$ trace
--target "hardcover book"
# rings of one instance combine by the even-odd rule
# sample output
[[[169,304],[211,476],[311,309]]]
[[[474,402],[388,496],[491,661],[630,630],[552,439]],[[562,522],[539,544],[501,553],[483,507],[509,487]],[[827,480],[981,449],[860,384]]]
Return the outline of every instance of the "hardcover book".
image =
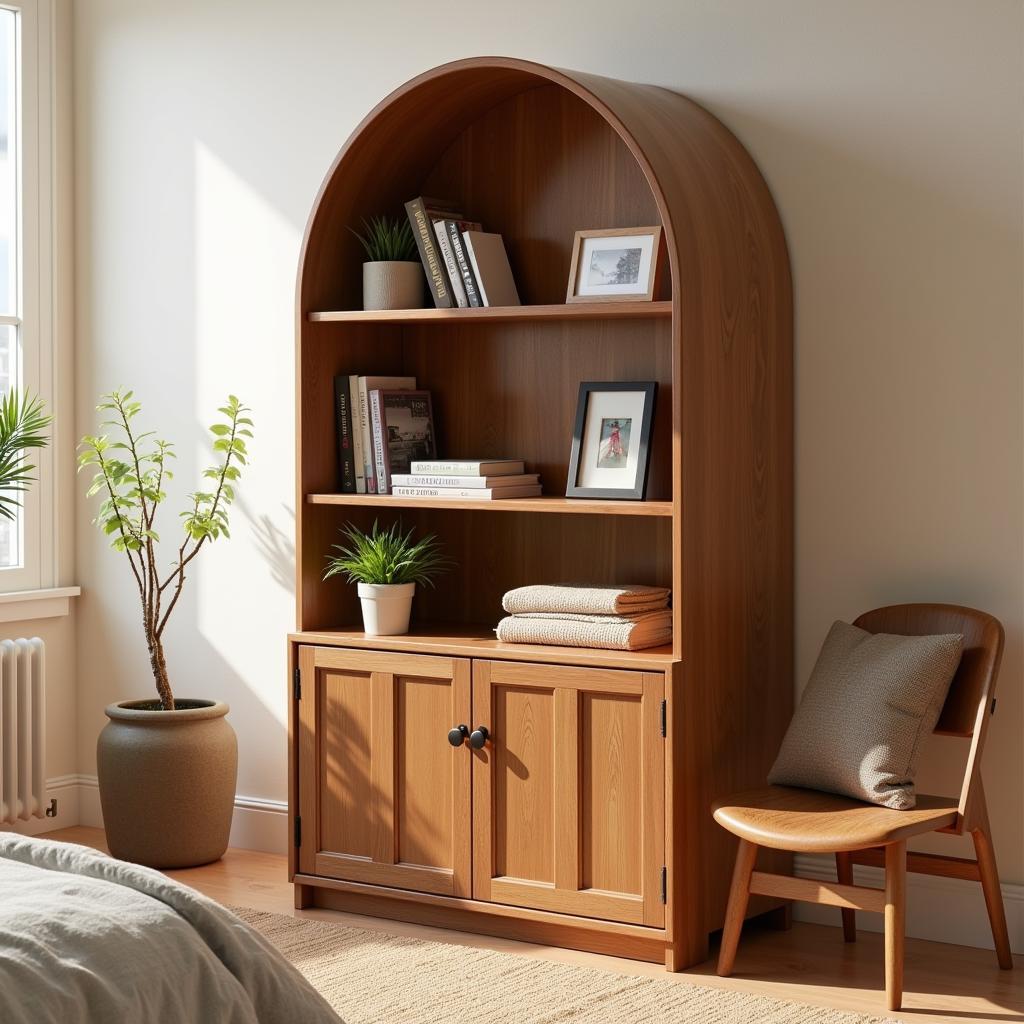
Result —
[[[423,197],[418,197],[404,204],[436,308],[451,308],[456,305],[445,266],[437,245],[432,220],[450,217],[460,218],[461,214],[450,201]]]
[[[377,389],[370,392],[370,397],[378,494],[385,494],[391,491],[390,478],[392,471],[406,473],[414,459],[428,459],[436,454],[436,447],[430,391],[381,390]]]
[[[499,459],[435,460],[419,459],[412,462],[409,472],[419,475],[428,474],[458,476],[505,476],[525,473],[523,460]]]
[[[354,459],[354,470],[356,489],[356,493],[366,493],[365,458],[362,437],[359,420],[359,375],[355,374],[348,377],[349,385],[349,398],[352,417],[352,444]]]
[[[353,429],[352,406],[349,385],[349,377],[337,375],[334,379],[335,395],[336,429],[337,438],[340,487],[342,493],[356,493],[355,461],[353,439]]]
[[[486,488],[527,485],[537,485],[539,481],[539,474],[526,474],[479,476],[469,476],[403,473],[393,473],[392,484],[398,486],[452,487],[461,488]]]
[[[501,499],[539,496],[541,492],[541,485],[532,485],[492,488],[435,488],[423,486],[394,486],[392,492],[395,496],[487,501]]]
[[[416,377],[380,376],[359,376],[358,381],[358,406],[356,410],[358,417],[358,427],[361,437],[360,443],[363,453],[364,474],[366,493],[376,493],[376,465],[370,417],[369,392],[376,389],[411,390],[416,389]]]
[[[501,234],[478,231],[467,231],[462,234],[466,251],[481,301],[483,306],[519,306],[520,302]]]
[[[464,233],[458,221],[450,219],[444,222],[448,235],[453,253],[467,297],[469,306],[474,307],[486,306],[464,244]]]
[[[457,225],[457,231],[466,230],[480,230],[480,223],[465,221],[434,220],[433,225],[439,249],[447,271],[456,305],[460,308],[466,308],[469,304],[461,270],[453,250],[447,227],[448,223]]]

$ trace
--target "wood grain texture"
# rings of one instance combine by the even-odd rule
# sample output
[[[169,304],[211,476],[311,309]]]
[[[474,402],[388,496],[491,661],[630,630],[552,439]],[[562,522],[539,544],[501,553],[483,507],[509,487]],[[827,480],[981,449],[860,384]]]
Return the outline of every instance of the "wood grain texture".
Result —
[[[885,985],[887,1008],[892,1011],[899,1010],[902,1004],[904,965],[906,908],[906,841],[901,841],[888,845],[885,850],[885,886],[884,897]]]
[[[373,508],[384,513],[393,509],[415,508],[454,509],[478,512],[507,512],[550,513],[564,515],[603,515],[672,517],[671,502],[653,501],[622,501],[541,496],[533,498],[507,499],[494,499],[487,501],[415,498],[392,495],[370,495],[331,493],[306,495],[306,502],[313,504]]]
[[[865,887],[754,871],[750,878],[749,889],[750,893],[778,896],[782,898],[857,910],[880,913],[885,909],[885,895],[881,890]]]
[[[422,75],[393,93],[367,117],[341,151],[314,205],[301,256],[296,309],[299,354],[298,625],[323,637],[359,617],[351,588],[320,583],[323,554],[345,521],[368,527],[380,506],[311,504],[304,497],[336,490],[328,412],[334,372],[412,372],[434,395],[444,453],[525,457],[541,475],[548,498],[564,494],[576,386],[581,379],[651,379],[659,382],[648,498],[671,505],[671,515],[544,514],[516,509],[497,517],[472,509],[403,507],[404,523],[437,534],[459,565],[416,614],[448,623],[446,634],[408,639],[420,649],[460,655],[474,648],[476,628],[495,625],[503,591],[520,584],[574,580],[654,583],[673,587],[674,643],[665,665],[566,649],[550,653],[550,663],[669,669],[674,694],[667,761],[673,774],[660,790],[668,818],[670,960],[677,968],[705,958],[709,932],[723,923],[733,840],[712,823],[707,808],[725,793],[762,784],[790,716],[792,696],[792,300],[786,241],[766,184],[740,142],[708,112],[674,92],[503,58],[459,61]],[[577,229],[662,224],[668,269],[659,299],[671,302],[671,317],[522,312],[461,317],[424,311],[375,321],[343,313],[358,306],[359,250],[347,227],[421,193],[450,195],[504,238],[524,304],[557,305],[565,293],[573,235]],[[334,321],[309,321],[310,313],[343,311]],[[542,661],[535,649],[507,655],[514,660]],[[361,643],[352,630],[333,634],[346,646]],[[786,855],[769,853],[765,863],[781,871]]]
[[[858,850],[890,843],[945,827],[954,823],[957,816],[956,799],[918,794],[915,809],[896,810],[830,794],[784,786],[769,786],[735,795],[715,804],[714,819],[734,834],[762,846],[791,851],[829,853]]]
[[[593,320],[671,318],[673,306],[669,300],[656,301],[617,301],[613,303],[579,301],[569,305],[563,303],[514,306],[447,309],[430,308],[407,310],[346,310],[309,312],[308,320],[315,322],[414,324],[437,324],[449,328],[455,324],[473,323],[522,322],[530,320]],[[438,337],[439,343],[443,343],[445,333]]]
[[[844,851],[835,853],[837,880],[840,884],[849,886],[853,884],[853,858],[850,852]],[[845,942],[856,942],[856,911],[851,908],[842,908],[841,916],[844,938]]]
[[[660,733],[660,703],[664,689],[663,675],[479,661],[474,663],[474,716],[492,732],[485,749],[474,752],[474,895],[475,899],[662,927],[666,913],[660,899],[660,874],[664,859],[664,741]]]
[[[305,873],[465,897],[471,890],[470,784],[468,751],[448,744],[447,730],[470,717],[469,662],[458,659],[302,646],[303,694],[299,703],[309,741],[299,751],[299,778],[315,778],[308,786],[313,795],[302,804],[303,830],[300,864]]]

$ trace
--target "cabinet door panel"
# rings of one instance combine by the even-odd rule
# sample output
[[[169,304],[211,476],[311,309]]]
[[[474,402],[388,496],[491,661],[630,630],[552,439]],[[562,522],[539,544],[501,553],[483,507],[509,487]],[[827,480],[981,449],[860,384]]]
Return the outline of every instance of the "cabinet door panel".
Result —
[[[301,872],[447,895],[468,896],[470,892],[470,759],[467,747],[453,748],[446,739],[449,728],[470,719],[470,666],[466,660],[305,647],[299,649],[303,691],[300,703],[299,791],[303,830],[299,859]]]
[[[473,724],[488,726],[490,741],[473,758],[474,848],[473,895],[482,900],[661,927],[665,923],[660,881],[664,859],[664,743],[659,722],[665,682],[662,674],[476,661],[473,666]]]

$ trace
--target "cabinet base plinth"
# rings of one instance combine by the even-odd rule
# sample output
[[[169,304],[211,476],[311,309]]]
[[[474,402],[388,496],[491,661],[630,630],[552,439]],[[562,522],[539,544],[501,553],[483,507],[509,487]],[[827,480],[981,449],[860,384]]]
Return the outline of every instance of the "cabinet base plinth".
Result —
[[[307,876],[295,875],[296,889],[310,892],[311,906],[367,916],[408,922],[422,925],[501,937],[529,943],[568,948],[650,962],[666,963],[671,947],[663,930],[502,906],[461,899],[453,899]]]

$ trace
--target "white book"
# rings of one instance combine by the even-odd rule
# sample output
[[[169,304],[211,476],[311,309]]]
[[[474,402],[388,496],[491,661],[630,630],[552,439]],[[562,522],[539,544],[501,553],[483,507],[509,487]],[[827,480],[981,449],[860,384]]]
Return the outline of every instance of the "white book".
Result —
[[[462,488],[477,488],[504,487],[522,485],[536,485],[539,481],[539,474],[528,474],[477,476],[439,475],[404,473],[392,474],[392,482],[397,486],[421,486],[439,488],[451,487]]]
[[[459,308],[466,308],[469,304],[465,289],[448,234],[444,220],[433,220],[433,226],[438,243],[438,247],[448,272],[453,294]]]
[[[368,394],[370,390],[416,390],[416,377],[378,376],[360,376],[358,380],[358,406],[359,428],[363,453],[364,478],[367,493],[376,493],[376,476],[369,401]]]
[[[483,476],[501,476],[517,475],[525,473],[523,460],[505,459],[479,460],[470,459],[468,460],[420,460],[411,462],[410,473],[416,475]]]
[[[532,485],[494,488],[439,488],[423,486],[396,486],[391,489],[395,497],[417,497],[462,500],[466,499],[483,501],[510,498],[532,497],[541,495],[541,485]]]
[[[496,233],[468,230],[463,232],[464,244],[480,294],[484,306],[519,306],[520,301],[501,235]]]
[[[365,457],[363,449],[362,433],[359,424],[358,398],[359,392],[359,375],[349,375],[349,400],[352,407],[352,417],[353,421],[352,440],[356,487],[357,493],[366,493],[367,487],[365,469]]]

